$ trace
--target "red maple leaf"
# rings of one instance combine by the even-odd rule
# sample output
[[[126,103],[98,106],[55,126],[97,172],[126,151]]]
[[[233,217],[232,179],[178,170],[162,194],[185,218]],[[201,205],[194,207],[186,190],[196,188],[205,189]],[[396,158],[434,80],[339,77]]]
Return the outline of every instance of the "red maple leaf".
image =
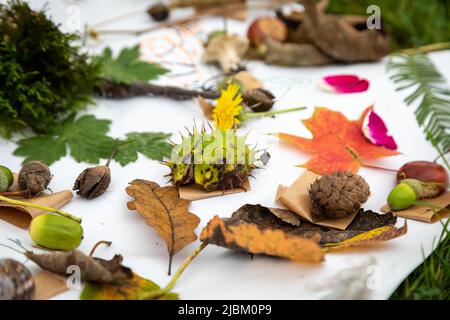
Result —
[[[276,134],[279,138],[292,144],[304,151],[315,154],[306,164],[299,165],[320,174],[329,174],[339,171],[350,171],[356,174],[361,165],[361,161],[397,155],[400,153],[381,146],[373,145],[364,135],[361,128],[363,119],[366,115],[373,107],[368,107],[363,113],[359,120],[351,121],[346,118],[342,113],[330,110],[322,107],[318,107],[310,119],[302,121],[308,130],[313,134],[313,138],[309,139],[285,133],[280,133]]]

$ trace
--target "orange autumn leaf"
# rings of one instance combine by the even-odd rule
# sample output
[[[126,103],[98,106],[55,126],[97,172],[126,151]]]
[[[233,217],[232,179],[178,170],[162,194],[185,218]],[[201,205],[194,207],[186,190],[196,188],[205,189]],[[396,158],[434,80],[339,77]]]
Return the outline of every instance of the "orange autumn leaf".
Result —
[[[206,243],[213,244],[228,248],[247,252],[255,254],[263,254],[285,258],[298,261],[319,262],[323,260],[324,252],[320,247],[316,239],[308,239],[298,236],[288,234],[279,229],[273,228],[260,229],[257,225],[249,223],[228,224],[217,216],[215,216],[202,231],[200,237],[201,241]]]
[[[390,156],[399,155],[397,151],[391,150],[381,146],[376,146],[366,139],[361,129],[363,120],[366,115],[373,107],[371,106],[366,109],[358,120],[350,121],[342,113],[318,106],[311,118],[302,121],[307,129],[312,133],[313,137],[312,139],[305,138],[285,133],[280,133],[276,134],[279,138],[292,144],[303,151],[315,154],[312,158],[301,166],[320,174],[330,174],[337,171],[350,171],[356,174],[361,165],[361,161],[375,159]]]

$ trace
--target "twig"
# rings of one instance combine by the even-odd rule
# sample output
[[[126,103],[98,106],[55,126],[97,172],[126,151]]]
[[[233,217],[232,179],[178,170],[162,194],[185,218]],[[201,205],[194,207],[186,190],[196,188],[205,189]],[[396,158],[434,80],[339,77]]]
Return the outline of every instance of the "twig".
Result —
[[[196,21],[197,20],[202,17],[209,16],[219,15],[224,12],[222,6],[218,6],[220,7],[215,7],[205,10],[196,13],[187,17],[172,21],[164,22],[141,29],[133,30],[118,29],[114,30],[103,30],[89,29],[88,32],[89,36],[96,38],[101,34],[112,35],[130,35],[139,36],[143,34],[163,28],[168,28]],[[294,2],[294,0],[273,0],[266,3],[257,3],[247,4],[247,9],[253,9],[270,8],[285,4]],[[236,3],[234,4],[229,4],[226,9],[230,12],[241,7],[243,3]],[[116,17],[115,19],[120,17]]]
[[[400,52],[402,52],[409,55],[418,54],[424,54],[437,51],[450,49],[450,42],[439,42],[441,43],[436,43],[422,46],[414,48],[405,49]]]
[[[397,173],[397,170],[388,168],[381,167],[373,165],[365,164],[367,163],[362,163],[362,166],[368,168],[379,170],[395,173]]]
[[[7,197],[0,195],[0,201],[2,201],[15,205],[34,208],[58,214],[64,216],[73,220],[81,224],[82,220],[82,219],[69,213],[60,210],[45,206],[29,202],[27,202],[11,199]]]
[[[102,240],[98,242],[94,245],[89,254],[90,257],[92,257],[98,247],[103,244],[109,246],[111,246],[112,242],[110,241]]]
[[[156,299],[166,294],[170,293],[179,278],[186,268],[190,263],[207,245],[207,243],[203,243],[193,251],[185,260],[180,267],[179,267],[169,283],[162,289],[146,293],[141,296],[140,299],[145,300],[149,300]]]
[[[119,99],[141,96],[146,96],[150,95],[155,96],[159,96],[171,98],[178,100],[188,100],[192,98],[200,96],[209,99],[215,99],[219,97],[221,93],[214,91],[206,91],[190,90],[172,86],[164,86],[141,82],[130,84],[123,84],[108,80],[104,80],[101,87],[97,88],[97,94],[103,97]]]

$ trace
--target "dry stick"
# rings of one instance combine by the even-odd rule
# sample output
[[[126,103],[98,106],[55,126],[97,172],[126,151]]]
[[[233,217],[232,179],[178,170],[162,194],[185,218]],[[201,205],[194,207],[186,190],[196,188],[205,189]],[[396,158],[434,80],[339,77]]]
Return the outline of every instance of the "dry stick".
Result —
[[[361,163],[362,166],[368,168],[379,170],[395,173],[397,173],[397,170],[388,168],[381,167],[373,165],[365,164],[366,163]]]
[[[89,254],[90,257],[92,257],[96,250],[100,245],[105,244],[107,246],[111,246],[112,242],[110,241],[102,240],[98,242],[94,245]]]
[[[450,49],[450,42],[439,42],[441,43],[436,43],[428,45],[426,45],[414,48],[405,49],[400,52],[402,52],[409,55],[418,54],[420,53],[423,54],[432,52],[437,51]]]
[[[39,209],[45,211],[55,213],[64,216],[73,220],[81,224],[82,220],[82,219],[69,213],[60,210],[45,206],[33,203],[16,200],[8,198],[4,196],[0,195],[0,201],[3,201],[10,204],[26,207],[29,207]]]
[[[138,30],[119,30],[121,29],[113,30],[98,30],[92,29],[88,31],[91,36],[96,37],[101,34],[105,34],[130,35],[139,36],[143,34],[163,28],[168,28],[192,22],[199,19],[200,17],[217,15],[223,12],[223,7],[215,7],[204,11],[198,12],[190,16],[173,21],[165,22],[142,29]],[[248,4],[247,9],[268,8],[275,7],[280,5],[295,2],[292,0],[274,0],[267,3],[260,3]],[[228,10],[237,9],[241,7],[241,3],[234,4],[228,5]],[[113,18],[115,19],[119,17]]]
[[[156,299],[166,294],[170,293],[179,278],[186,268],[190,263],[207,245],[207,243],[203,243],[193,251],[185,260],[180,267],[179,267],[169,283],[162,289],[156,291],[152,291],[144,294],[139,298],[142,300],[149,300]]]
[[[215,99],[219,97],[221,93],[214,91],[203,91],[183,89],[183,88],[172,86],[164,86],[141,82],[130,84],[123,84],[108,80],[104,80],[103,85],[97,90],[97,94],[109,98],[116,98],[116,99],[150,95],[166,97],[172,98],[178,100],[188,100],[192,98],[200,96],[207,99]]]

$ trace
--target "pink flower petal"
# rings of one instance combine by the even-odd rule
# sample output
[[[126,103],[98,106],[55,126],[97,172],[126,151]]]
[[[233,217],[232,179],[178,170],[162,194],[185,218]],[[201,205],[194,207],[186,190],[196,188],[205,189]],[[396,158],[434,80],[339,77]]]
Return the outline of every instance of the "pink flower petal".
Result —
[[[393,137],[388,134],[388,130],[384,122],[381,117],[372,110],[367,113],[367,114],[363,121],[362,126],[362,130],[365,137],[374,144],[379,146],[383,146],[388,149],[395,150],[397,149],[397,145]]]
[[[322,85],[326,90],[338,93],[354,93],[367,91],[369,87],[369,82],[365,79],[360,78],[355,75],[334,75],[332,76],[327,76],[322,78]]]

